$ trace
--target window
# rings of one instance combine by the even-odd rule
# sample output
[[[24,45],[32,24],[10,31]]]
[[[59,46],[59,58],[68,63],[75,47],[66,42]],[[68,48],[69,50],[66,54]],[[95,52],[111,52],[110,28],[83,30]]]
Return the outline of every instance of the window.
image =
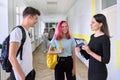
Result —
[[[102,0],[102,9],[104,9],[114,5],[117,4],[117,0]]]
[[[45,25],[48,30],[49,33],[50,29],[54,28],[55,29],[57,25],[57,23],[55,22],[51,23],[45,23]]]
[[[16,25],[20,25],[20,8],[18,7],[16,7]]]

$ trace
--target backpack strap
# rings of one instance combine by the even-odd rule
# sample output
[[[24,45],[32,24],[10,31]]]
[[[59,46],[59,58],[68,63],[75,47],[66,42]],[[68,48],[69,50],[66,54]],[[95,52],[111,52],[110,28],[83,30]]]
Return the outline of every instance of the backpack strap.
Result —
[[[21,26],[16,26],[21,29],[22,33],[21,45],[20,46],[17,52],[17,56],[16,54],[17,57],[20,51],[20,60],[22,60],[22,56],[23,46],[25,42],[26,38],[26,33],[23,27]]]

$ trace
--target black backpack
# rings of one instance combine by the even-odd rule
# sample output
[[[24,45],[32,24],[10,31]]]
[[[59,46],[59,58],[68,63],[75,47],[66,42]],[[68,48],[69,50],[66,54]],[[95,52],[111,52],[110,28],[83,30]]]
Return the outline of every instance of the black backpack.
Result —
[[[1,57],[0,55],[0,60],[2,67],[2,69],[6,71],[7,72],[11,72],[12,68],[12,66],[8,58],[9,54],[9,47],[10,33],[5,39],[3,42],[2,46]],[[21,44],[17,52],[16,58],[18,55],[19,52],[20,54],[20,60],[22,60],[22,52],[24,43],[26,39],[26,33],[23,27],[21,26],[16,26],[16,27],[12,29],[14,30],[16,28],[20,28],[22,32],[22,35]]]

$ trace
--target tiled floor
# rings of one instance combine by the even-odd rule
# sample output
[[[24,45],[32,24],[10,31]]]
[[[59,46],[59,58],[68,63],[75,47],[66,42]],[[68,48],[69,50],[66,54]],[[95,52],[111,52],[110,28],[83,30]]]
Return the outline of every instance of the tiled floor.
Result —
[[[51,70],[47,68],[46,63],[46,55],[47,54],[43,53],[43,51],[41,44],[34,52],[33,54],[34,58],[34,62],[32,63],[34,63],[34,67],[36,71],[36,80],[54,80],[54,70]],[[77,70],[76,77],[77,75],[77,80],[87,80],[87,70],[88,70],[86,66],[77,58],[77,59],[76,63],[77,62],[76,68],[77,66],[76,70],[77,68],[76,72]]]

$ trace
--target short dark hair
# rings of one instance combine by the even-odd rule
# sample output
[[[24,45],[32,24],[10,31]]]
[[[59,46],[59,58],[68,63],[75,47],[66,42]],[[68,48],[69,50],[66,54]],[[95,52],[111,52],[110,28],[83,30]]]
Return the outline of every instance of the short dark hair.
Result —
[[[36,14],[40,16],[40,11],[39,10],[32,7],[26,7],[23,12],[23,17],[28,16],[26,15],[31,15],[32,16],[36,15]]]

